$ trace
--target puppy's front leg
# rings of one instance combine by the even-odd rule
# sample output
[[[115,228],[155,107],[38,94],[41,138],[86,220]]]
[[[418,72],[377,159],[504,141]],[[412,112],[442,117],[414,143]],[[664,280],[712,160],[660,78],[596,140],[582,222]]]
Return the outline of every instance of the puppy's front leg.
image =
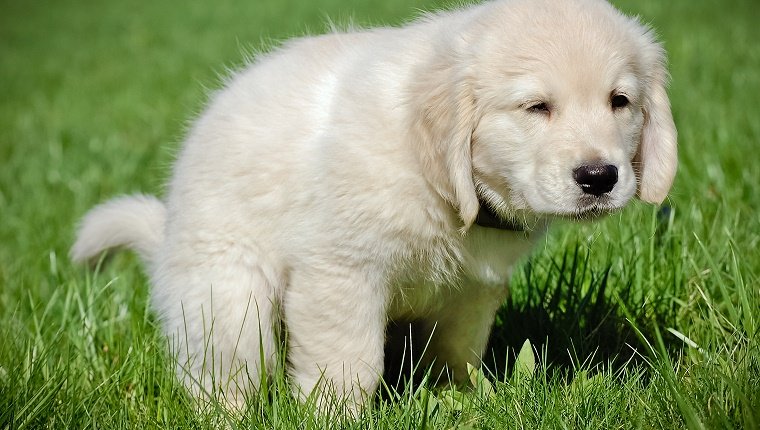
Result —
[[[464,286],[450,292],[443,307],[423,323],[425,331],[431,334],[428,348],[423,359],[427,362],[434,361],[434,374],[438,375],[445,365],[450,377],[454,383],[464,383],[468,380],[467,365],[479,366],[490,335],[496,312],[507,297],[508,289],[507,285],[484,285],[478,282],[465,280]]]
[[[332,399],[345,403],[341,406],[350,412],[358,412],[366,400],[376,389],[383,371],[384,330],[386,319],[386,295],[384,281],[379,272],[363,267],[344,266],[313,267],[293,272],[284,300],[284,310],[289,342],[288,356],[297,394],[304,399],[316,389],[318,406],[322,411],[330,409]]]

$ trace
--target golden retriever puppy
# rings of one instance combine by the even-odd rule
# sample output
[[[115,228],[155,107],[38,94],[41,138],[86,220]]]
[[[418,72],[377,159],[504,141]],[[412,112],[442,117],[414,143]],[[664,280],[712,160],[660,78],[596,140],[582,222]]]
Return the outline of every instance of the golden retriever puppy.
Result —
[[[466,363],[479,363],[498,307],[505,297],[512,266],[533,245],[553,217],[588,218],[618,210],[635,196],[655,204],[666,198],[676,170],[676,133],[666,92],[665,54],[649,28],[623,15],[603,0],[501,0],[428,15],[403,27],[356,30],[294,40],[258,59],[231,78],[193,125],[176,162],[165,200],[144,196],[120,197],[96,207],[85,216],[71,255],[76,261],[91,260],[109,248],[125,246],[135,249],[144,260],[153,285],[151,302],[178,360],[178,374],[197,395],[221,394],[230,404],[238,404],[275,365],[277,352],[284,350],[296,396],[338,397],[356,411],[376,389],[383,372],[386,328],[390,322],[414,321],[419,333],[430,340],[425,359],[444,366],[455,381],[467,378]],[[288,336],[276,335],[282,325]]]

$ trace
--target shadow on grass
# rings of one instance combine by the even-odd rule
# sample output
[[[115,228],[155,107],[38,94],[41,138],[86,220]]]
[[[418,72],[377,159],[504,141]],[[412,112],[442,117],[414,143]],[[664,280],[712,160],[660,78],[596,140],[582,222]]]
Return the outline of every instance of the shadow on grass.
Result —
[[[644,364],[649,350],[627,318],[622,304],[628,309],[636,327],[646,339],[654,339],[654,325],[667,314],[655,303],[646,303],[646,294],[633,286],[633,281],[611,275],[611,266],[602,270],[592,269],[589,263],[589,253],[577,246],[560,257],[540,266],[533,260],[526,263],[511,295],[499,311],[484,358],[484,364],[499,380],[509,373],[521,346],[526,339],[530,340],[541,360],[547,364],[547,371],[560,373],[571,377],[576,370],[586,370],[601,366],[616,371],[625,366]],[[665,345],[670,349],[676,345]]]
[[[647,302],[647,292],[634,286],[632,278],[612,270],[611,263],[602,269],[590,265],[590,253],[579,245],[558,257],[537,257],[525,263],[513,282],[512,293],[497,314],[483,363],[491,377],[501,380],[511,373],[517,354],[526,339],[530,340],[540,361],[545,364],[550,377],[557,375],[570,379],[576,371],[603,368],[616,371],[628,366],[644,365],[649,356],[649,349],[626,317],[626,307],[636,327],[646,339],[654,339],[654,325],[663,326],[663,320],[671,313],[658,302]],[[384,380],[395,388],[408,387],[408,376],[414,372],[414,385],[419,384],[425,369],[411,370],[408,347],[387,346]],[[410,328],[408,322],[397,325],[391,324],[388,328],[388,339],[408,338]],[[412,329],[412,336],[418,338],[411,348],[419,352],[426,346],[418,341],[421,336]],[[666,348],[672,351],[678,344],[666,344]],[[388,345],[406,344],[405,342],[389,341]],[[635,267],[632,261],[625,267]]]

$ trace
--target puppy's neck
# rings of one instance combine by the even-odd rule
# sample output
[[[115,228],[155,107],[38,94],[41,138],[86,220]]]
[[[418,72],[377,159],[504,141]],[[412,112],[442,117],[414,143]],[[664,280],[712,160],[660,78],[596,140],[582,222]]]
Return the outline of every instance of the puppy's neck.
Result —
[[[505,220],[495,213],[484,199],[479,198],[480,208],[474,223],[481,227],[512,231],[525,231],[525,226],[511,220]]]

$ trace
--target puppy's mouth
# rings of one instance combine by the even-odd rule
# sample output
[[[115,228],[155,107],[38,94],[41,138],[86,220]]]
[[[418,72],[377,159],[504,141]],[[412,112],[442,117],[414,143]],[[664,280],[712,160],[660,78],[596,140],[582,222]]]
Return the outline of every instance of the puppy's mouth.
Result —
[[[533,231],[535,226],[541,224],[541,220],[561,219],[579,222],[596,220],[618,211],[624,206],[614,194],[606,193],[599,196],[591,195],[585,195],[575,196],[572,200],[554,207],[546,207],[541,210],[533,209],[524,197],[520,199],[519,205],[512,201],[507,211],[495,209],[486,197],[486,193],[478,188],[478,200],[480,204],[480,209],[475,220],[475,224],[482,227],[504,230],[519,231]]]
[[[574,211],[563,215],[564,218],[580,221],[591,221],[603,217],[620,209],[620,208],[612,204],[612,199],[607,195],[603,195],[598,197],[592,196],[583,196],[578,199],[577,205]]]
[[[571,214],[564,215],[565,218],[571,219],[575,221],[592,221],[603,217],[615,211],[613,209],[609,209],[597,207],[584,209],[580,208],[575,212]]]

